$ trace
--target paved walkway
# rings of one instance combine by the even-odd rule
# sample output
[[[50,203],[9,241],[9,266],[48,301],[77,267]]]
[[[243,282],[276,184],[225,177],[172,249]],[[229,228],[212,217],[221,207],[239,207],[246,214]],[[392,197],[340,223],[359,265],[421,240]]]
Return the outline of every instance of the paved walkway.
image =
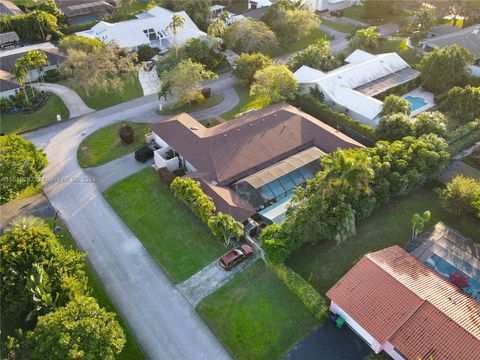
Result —
[[[134,152],[127,155],[109,162],[100,166],[84,169],[85,175],[93,177],[98,188],[102,193],[104,191],[114,184],[123,179],[135,173],[148,166],[151,166],[154,162],[153,158],[143,163],[142,163],[134,159]]]
[[[70,118],[74,118],[83,115],[93,112],[94,110],[88,107],[83,101],[77,93],[71,89],[65,86],[57,84],[47,83],[33,83],[32,86],[40,90],[47,91],[59,96],[64,103],[68,109],[70,113]]]
[[[251,258],[248,259],[243,262],[229,271],[225,271],[216,260],[182,283],[177,285],[177,288],[194,307],[204,298],[226,283],[235,276],[247,268],[260,258],[259,252],[255,251]],[[228,251],[227,247],[225,252]]]
[[[371,26],[367,23],[356,20],[345,16],[341,17],[335,17],[327,14],[323,14],[322,17],[331,21],[333,21],[340,24],[357,26],[362,27],[368,27]]]
[[[138,78],[143,90],[144,96],[150,95],[152,94],[156,94],[160,91],[161,83],[159,78],[155,66],[151,71],[146,71],[143,66],[142,66],[139,72]]]
[[[84,115],[72,121],[60,123],[24,134],[26,138],[46,151],[49,162],[45,174],[44,191],[53,206],[60,211],[62,220],[72,234],[80,249],[88,254],[87,258],[117,310],[130,328],[147,356],[152,359],[174,359],[217,360],[230,359],[230,356],[188,302],[145,249],[137,238],[104,199],[96,183],[88,181],[90,174],[79,166],[76,157],[77,148],[83,138],[97,130],[120,120],[151,122],[166,118],[154,113],[160,102],[155,94]],[[232,86],[232,79],[226,75],[208,85],[221,92]],[[203,113],[207,118],[220,115],[217,108]],[[112,174],[109,181],[115,181]],[[158,204],[160,211],[163,204]],[[107,182],[100,186],[108,186]]]

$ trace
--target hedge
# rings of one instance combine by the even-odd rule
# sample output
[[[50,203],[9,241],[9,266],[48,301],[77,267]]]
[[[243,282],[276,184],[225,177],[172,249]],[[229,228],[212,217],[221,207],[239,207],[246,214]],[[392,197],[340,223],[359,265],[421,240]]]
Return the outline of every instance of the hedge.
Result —
[[[283,264],[275,264],[267,261],[267,265],[279,278],[303,303],[306,307],[318,320],[322,321],[324,320],[329,309],[327,302],[313,286],[297,273]]]
[[[459,153],[463,150],[473,145],[480,140],[480,119],[476,119],[460,127],[453,131],[448,135],[447,140],[449,144],[449,151],[453,156]]]
[[[301,110],[313,116],[335,128],[339,125],[346,128],[351,129],[366,137],[370,141],[374,142],[376,137],[375,130],[372,126],[367,125],[353,119],[345,114],[339,112],[324,104],[319,100],[310,94],[301,94],[299,97],[299,102]]]

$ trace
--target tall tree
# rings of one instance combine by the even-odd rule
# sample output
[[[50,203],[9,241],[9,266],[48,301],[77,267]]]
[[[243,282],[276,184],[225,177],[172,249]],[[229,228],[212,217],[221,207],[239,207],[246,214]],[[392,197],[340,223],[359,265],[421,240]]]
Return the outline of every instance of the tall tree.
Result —
[[[465,123],[469,121],[480,117],[480,87],[474,87],[469,85],[464,88],[459,87],[455,87],[449,90],[446,102],[444,107],[463,123]]]
[[[26,80],[29,75],[29,72],[28,63],[25,57],[21,57],[21,58],[16,59],[13,69],[12,73],[19,83],[23,90],[24,95],[27,102],[29,102],[29,99],[26,87]]]
[[[428,30],[432,28],[436,25],[437,21],[436,13],[434,9],[430,6],[424,5],[419,9],[414,12],[413,18],[411,24],[412,30],[424,31]]]
[[[291,70],[294,71],[298,70],[303,65],[316,69],[325,71],[329,71],[341,65],[341,61],[335,58],[332,53],[330,43],[329,41],[322,39],[291,56],[288,60],[288,65]]]
[[[224,39],[225,43],[229,48],[238,53],[259,53],[269,54],[278,47],[278,42],[275,33],[266,25],[260,21],[255,21],[248,19],[244,19],[235,22],[228,27],[224,35]]]
[[[385,98],[383,102],[383,106],[382,115],[388,115],[394,113],[402,113],[408,115],[411,113],[411,104],[406,99],[399,97],[395,95],[390,95]]]
[[[223,238],[225,247],[229,246],[232,241],[238,242],[243,235],[244,231],[244,227],[241,223],[237,221],[230,215],[219,212],[217,215],[211,217],[208,221],[208,226],[214,235],[219,238]]]
[[[41,183],[41,179],[42,173],[47,164],[47,159],[44,152],[36,148],[32,142],[28,141],[17,135],[0,136],[0,172],[1,176],[0,191],[0,205],[15,198],[19,192],[30,186],[35,186]]]
[[[41,80],[41,81],[45,81],[43,79],[43,68],[47,63],[47,56],[44,50],[32,50],[27,52],[28,53],[24,56],[26,57],[26,61],[31,68],[36,70],[38,73]]]
[[[220,38],[222,38],[227,28],[224,21],[223,21],[219,18],[215,18],[208,27],[207,30],[207,34],[211,37],[215,39]]]
[[[468,75],[466,66],[472,64],[474,60],[474,56],[465,49],[455,45],[446,47],[436,49],[423,57],[419,65],[424,87],[428,90],[438,93],[449,89],[458,84]]]
[[[272,60],[268,56],[258,53],[251,54],[243,53],[235,59],[235,67],[233,71],[233,75],[238,79],[248,85],[252,83],[254,80],[255,73],[259,70],[264,69],[265,67],[273,65]]]
[[[250,90],[250,94],[254,96],[265,97],[272,103],[276,103],[285,100],[295,98],[295,93],[298,87],[298,83],[290,70],[286,66],[282,65],[277,66],[271,65],[256,72],[254,79],[255,80]]]
[[[59,8],[54,0],[42,0],[37,3],[36,9],[42,11],[43,11],[52,15],[56,18],[58,22],[62,22],[64,18],[64,14],[62,10]]]
[[[38,322],[34,330],[27,335],[26,344],[27,351],[30,359],[35,360],[49,359],[54,360],[74,359],[79,358],[87,360],[93,360],[100,359],[113,360],[122,350],[126,341],[124,332],[113,314],[100,307],[92,297],[80,296],[69,302],[66,306],[39,318]]]
[[[83,51],[88,54],[93,53],[97,50],[102,48],[106,45],[97,38],[91,38],[83,36],[73,35],[68,35],[70,36],[63,37],[60,41],[58,45],[59,50],[63,53],[66,54],[70,49]]]
[[[447,128],[446,125],[447,120],[445,116],[441,113],[437,111],[431,112],[423,112],[416,116],[415,121],[415,136],[419,137],[426,134],[435,134],[442,137],[445,137]]]
[[[413,119],[408,116],[408,115],[400,113],[394,113],[383,116],[380,120],[376,129],[378,139],[390,141],[398,140],[403,138],[407,136],[411,136],[415,134],[415,128]]]
[[[181,60],[179,64],[170,70],[162,73],[161,78],[162,82],[169,84],[169,90],[177,101],[181,101],[185,103],[188,103],[192,93],[199,92],[203,81],[209,80],[217,78],[216,74],[210,71],[206,70],[204,64],[194,63],[191,59]]]
[[[185,24],[185,19],[179,15],[178,14],[174,14],[170,23],[167,28],[167,29],[171,29],[174,37],[174,43],[176,54],[177,59],[178,57],[178,47],[177,38],[178,30],[184,26]]]
[[[370,51],[377,49],[379,45],[379,40],[382,38],[376,27],[369,27],[369,28],[357,30],[349,42],[349,46],[352,50],[359,49]]]

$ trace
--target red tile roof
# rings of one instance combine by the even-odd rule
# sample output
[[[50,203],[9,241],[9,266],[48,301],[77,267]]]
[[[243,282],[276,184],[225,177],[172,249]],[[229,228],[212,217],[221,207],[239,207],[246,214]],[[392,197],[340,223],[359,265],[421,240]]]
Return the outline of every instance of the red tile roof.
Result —
[[[480,303],[474,300],[398,246],[395,246],[367,255],[362,259],[325,294],[340,307],[380,343],[390,341],[398,351],[408,358],[424,357],[433,354],[435,359],[462,359],[471,360],[473,354],[480,353]],[[455,346],[446,346],[455,342]]]

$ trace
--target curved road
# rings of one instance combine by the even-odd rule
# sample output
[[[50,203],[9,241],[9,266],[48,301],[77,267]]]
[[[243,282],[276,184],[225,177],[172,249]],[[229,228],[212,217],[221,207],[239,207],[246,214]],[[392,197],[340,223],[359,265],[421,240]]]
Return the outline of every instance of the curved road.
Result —
[[[76,154],[78,146],[85,136],[111,123],[127,119],[138,121],[154,121],[161,118],[153,112],[159,105],[156,94],[134,100],[109,108],[84,115],[78,118],[31,132],[24,135],[47,153],[49,164],[45,172],[44,191],[77,242],[81,250],[88,253],[88,259],[113,303],[134,334],[145,353],[152,359],[174,359],[217,360],[230,359],[230,356],[191,306],[144,248],[138,239],[111,208],[94,183],[90,182],[86,174],[78,164]],[[220,104],[207,111],[202,111],[201,116],[215,117],[238,103],[235,91],[231,88],[232,80],[224,77],[209,85],[224,95],[224,105]],[[157,211],[162,211],[160,203]]]

